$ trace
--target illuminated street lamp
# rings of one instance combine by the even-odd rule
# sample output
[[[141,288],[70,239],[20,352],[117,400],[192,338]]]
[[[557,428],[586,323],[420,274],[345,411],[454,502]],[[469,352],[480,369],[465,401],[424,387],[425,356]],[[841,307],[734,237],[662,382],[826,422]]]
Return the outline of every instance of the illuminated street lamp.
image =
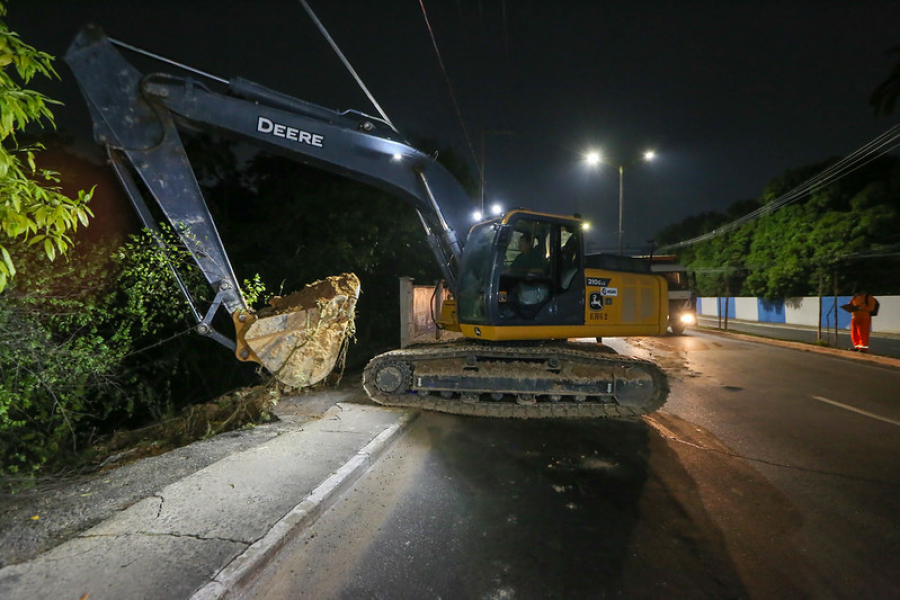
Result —
[[[630,166],[638,162],[650,162],[657,156],[653,150],[647,150],[638,158],[627,164],[616,164],[604,158],[600,152],[596,151],[591,151],[585,155],[585,160],[589,166],[596,166],[602,163],[617,167],[619,175],[619,197],[618,236],[618,251],[620,255],[623,253],[623,214],[624,170],[625,166]]]

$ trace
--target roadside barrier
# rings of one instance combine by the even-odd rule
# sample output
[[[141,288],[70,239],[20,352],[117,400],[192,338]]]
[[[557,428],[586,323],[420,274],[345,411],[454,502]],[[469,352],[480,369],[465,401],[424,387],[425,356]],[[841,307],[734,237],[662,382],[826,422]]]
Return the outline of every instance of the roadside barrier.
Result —
[[[836,317],[838,330],[850,330],[850,314],[838,307],[850,301],[851,296],[806,297],[794,298],[771,301],[753,297],[702,297],[697,299],[697,315],[716,318],[722,316],[743,321],[816,327],[821,323],[823,329],[834,329]],[[900,334],[900,296],[876,296],[881,305],[878,316],[872,318],[872,332]]]

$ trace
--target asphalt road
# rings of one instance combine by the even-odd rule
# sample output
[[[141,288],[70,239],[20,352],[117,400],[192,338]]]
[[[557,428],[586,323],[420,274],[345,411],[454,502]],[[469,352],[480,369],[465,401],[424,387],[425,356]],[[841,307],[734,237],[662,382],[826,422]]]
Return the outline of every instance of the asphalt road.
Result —
[[[741,460],[742,465],[752,470],[773,496],[735,485],[728,490],[740,512],[730,518],[750,519],[746,527],[722,527],[726,536],[736,536],[731,555],[744,573],[759,573],[748,590],[753,593],[773,569],[784,574],[801,596],[821,598],[896,597],[900,594],[900,575],[895,564],[900,541],[900,395],[900,370],[838,357],[695,333],[689,336],[641,341],[646,351],[671,368],[673,388],[665,411],[722,444],[722,451]],[[718,493],[730,488],[705,477],[696,477],[698,484]],[[744,543],[740,532],[758,529],[765,544]],[[682,446],[694,443],[690,437],[677,438]]]
[[[603,598],[607,597],[814,598],[898,597],[900,577],[896,567],[900,533],[900,371],[849,360],[694,332],[687,336],[637,340],[630,349],[617,339],[609,344],[657,360],[669,373],[673,391],[664,410],[638,422],[592,421],[502,421],[423,413],[398,442],[346,496],[282,553],[245,593],[244,598]]]

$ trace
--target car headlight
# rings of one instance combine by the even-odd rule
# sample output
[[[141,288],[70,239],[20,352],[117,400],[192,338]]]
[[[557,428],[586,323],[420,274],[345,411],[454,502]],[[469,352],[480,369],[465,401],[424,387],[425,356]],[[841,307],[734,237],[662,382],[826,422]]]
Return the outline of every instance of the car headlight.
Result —
[[[685,324],[691,324],[695,323],[696,319],[695,317],[696,316],[691,313],[685,313],[680,316],[680,321]]]

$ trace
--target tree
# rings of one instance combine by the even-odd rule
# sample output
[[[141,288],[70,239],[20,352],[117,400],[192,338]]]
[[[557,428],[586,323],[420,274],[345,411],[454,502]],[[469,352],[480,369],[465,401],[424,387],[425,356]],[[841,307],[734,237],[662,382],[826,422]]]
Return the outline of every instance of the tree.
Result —
[[[245,211],[237,229],[226,223],[220,230],[238,273],[259,273],[265,282],[283,282],[271,291],[288,294],[315,280],[345,272],[352,272],[361,278],[362,296],[357,306],[357,343],[351,350],[351,359],[365,352],[378,353],[399,343],[399,324],[398,276],[407,275],[429,284],[441,277],[415,210],[387,192],[276,156],[260,155],[250,166],[248,177],[255,191],[254,211]],[[214,211],[224,210],[221,202],[211,202]]]
[[[351,367],[374,354],[399,344],[399,321],[398,276],[408,276],[425,285],[441,279],[441,272],[430,248],[416,210],[397,197],[368,184],[328,172],[279,155],[259,152],[241,166],[227,147],[201,133],[186,147],[220,234],[239,279],[257,272],[272,293],[287,294],[324,277],[352,271],[362,280],[362,294],[356,313],[356,343],[351,347],[347,365]],[[454,150],[440,147],[437,160],[464,185],[474,186],[475,178]],[[424,140],[416,146],[436,148],[435,142]]]
[[[79,223],[86,226],[92,214],[87,205],[93,192],[80,191],[76,198],[70,198],[61,193],[56,185],[60,181],[56,172],[36,167],[35,154],[44,147],[40,144],[20,146],[16,134],[21,133],[32,123],[40,124],[43,119],[55,126],[50,106],[56,102],[35,91],[24,88],[15,81],[10,71],[14,71],[18,79],[27,86],[34,76],[59,77],[52,65],[53,57],[26,44],[0,20],[0,236],[0,293],[4,290],[16,271],[14,260],[2,239],[27,238],[30,244],[42,244],[43,253],[51,261],[71,248],[72,243],[67,234],[77,229]],[[0,0],[0,17],[5,17],[6,11],[4,3]]]
[[[897,232],[900,227],[900,161],[892,157],[881,157],[824,187],[814,190],[797,201],[729,233],[679,249],[679,260],[697,273],[698,293],[702,295],[721,295],[727,288],[729,293],[764,297],[770,299],[810,295],[818,292],[822,281],[833,279],[844,290],[860,285],[882,294],[894,293],[900,271],[895,263]],[[790,170],[768,184],[760,200],[735,203],[727,215],[705,214],[668,227],[658,236],[674,243],[680,233],[688,238],[703,234],[782,197],[834,162],[830,161]]]

